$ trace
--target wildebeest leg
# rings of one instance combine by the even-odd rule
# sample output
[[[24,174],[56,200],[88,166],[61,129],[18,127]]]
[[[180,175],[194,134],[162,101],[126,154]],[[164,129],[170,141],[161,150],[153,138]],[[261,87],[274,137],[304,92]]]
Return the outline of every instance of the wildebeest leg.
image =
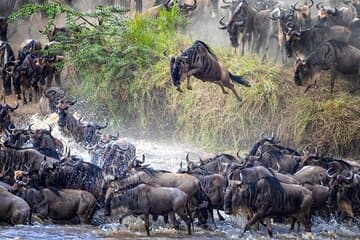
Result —
[[[267,228],[268,233],[271,238],[273,237],[272,228],[271,221],[271,217],[270,219],[269,217],[265,219],[265,221]]]
[[[123,219],[133,214],[132,213],[130,210],[129,212],[125,213],[125,214],[120,216],[119,219],[119,223],[122,224]]]
[[[220,214],[219,210],[217,210],[218,217],[220,221],[224,221],[225,220],[223,216]]]
[[[252,225],[253,225],[262,218],[264,214],[262,214],[264,213],[260,211],[260,212],[255,213],[251,219],[249,220],[244,229],[244,233],[248,230],[249,230]]]
[[[234,94],[238,101],[242,101],[242,99],[237,93],[235,89],[234,84],[231,83],[227,81],[222,83],[224,84],[223,85],[231,90]]]
[[[144,214],[144,219],[145,227],[147,234],[147,236],[150,236],[150,232],[149,221],[149,214],[147,213]]]
[[[26,93],[25,88],[22,92],[23,96],[23,104],[27,104],[28,102],[26,98],[26,95],[25,91]],[[21,98],[20,97],[20,99],[21,99]]]
[[[187,77],[187,88],[188,90],[192,90],[192,88],[190,84],[190,77],[191,76]]]
[[[335,70],[331,70],[330,75],[330,91],[332,96],[334,88],[335,82],[335,80],[337,76],[337,71]]]
[[[170,212],[172,213],[169,213],[171,223],[172,221],[173,227],[177,230],[179,230],[179,224],[176,219],[175,214],[175,212]]]
[[[222,90],[223,95],[224,94],[228,94],[228,93],[225,89],[222,83],[217,81],[215,82],[214,83],[220,86]]]
[[[185,209],[186,208],[181,208],[176,211],[176,212],[181,219],[185,222],[187,226],[188,234],[191,235],[191,220],[187,215]]]
[[[244,55],[244,50],[245,52],[244,48],[245,50],[246,35],[244,32],[241,37],[241,55]]]
[[[164,223],[167,224],[169,223],[169,219],[167,214],[164,214],[163,217]]]

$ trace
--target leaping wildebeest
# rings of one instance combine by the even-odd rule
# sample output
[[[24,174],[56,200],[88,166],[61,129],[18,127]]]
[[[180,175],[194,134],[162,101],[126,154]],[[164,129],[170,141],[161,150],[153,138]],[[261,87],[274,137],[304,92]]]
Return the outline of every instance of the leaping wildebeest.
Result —
[[[247,87],[250,87],[250,84],[240,76],[237,76],[228,71],[224,66],[220,64],[216,56],[210,48],[204,42],[197,40],[191,47],[187,49],[180,55],[175,57],[167,55],[165,50],[164,55],[168,57],[170,61],[170,68],[172,81],[178,91],[183,92],[180,86],[181,82],[184,78],[187,78],[187,89],[192,90],[190,83],[190,77],[193,76],[205,82],[212,82],[220,86],[224,94],[228,94],[224,87],[229,88],[235,95],[238,101],[242,100],[240,96],[237,93],[234,86],[230,80],[234,81]]]

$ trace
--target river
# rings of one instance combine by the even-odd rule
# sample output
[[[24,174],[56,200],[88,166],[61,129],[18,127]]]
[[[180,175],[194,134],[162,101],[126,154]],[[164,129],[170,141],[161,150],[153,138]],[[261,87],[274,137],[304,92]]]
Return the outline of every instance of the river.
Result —
[[[125,219],[121,226],[116,220],[116,216],[112,216],[112,219],[106,219],[99,224],[95,225],[66,225],[42,224],[35,222],[34,225],[2,226],[0,228],[0,239],[35,239],[39,240],[44,239],[84,239],[88,240],[95,239],[143,239],[147,238],[143,222],[139,219],[131,217]],[[242,236],[240,236],[246,222],[245,218],[223,215],[227,219],[223,222],[219,221],[215,213],[217,229],[205,230],[195,226],[195,231],[191,237],[186,235],[185,225],[182,223],[180,231],[175,230],[169,225],[165,225],[161,218],[155,223],[151,224],[151,237],[158,239],[237,239],[241,237],[244,239],[268,239],[267,230],[262,226],[258,231],[256,226]],[[195,160],[198,156],[205,157],[211,154],[195,147],[170,141],[159,141],[136,138],[127,135],[128,140],[136,145],[138,157],[145,153],[146,159],[146,163],[157,169],[162,169],[171,171],[175,171],[179,168],[181,160],[184,160],[187,153],[191,153],[191,158]],[[360,239],[360,227],[355,225],[351,226],[345,223],[339,224],[334,221],[326,223],[319,219],[313,219],[312,233],[305,233],[302,227],[299,233],[296,231],[291,232],[288,225],[273,224],[274,239]],[[80,146],[69,139],[63,137],[60,133],[56,125],[56,116],[52,115],[43,121],[38,115],[34,115],[31,120],[35,127],[46,127],[46,123],[53,125],[53,134],[71,147],[72,154],[76,154],[82,156],[85,161],[89,159],[87,152]],[[97,218],[101,212],[94,217]]]

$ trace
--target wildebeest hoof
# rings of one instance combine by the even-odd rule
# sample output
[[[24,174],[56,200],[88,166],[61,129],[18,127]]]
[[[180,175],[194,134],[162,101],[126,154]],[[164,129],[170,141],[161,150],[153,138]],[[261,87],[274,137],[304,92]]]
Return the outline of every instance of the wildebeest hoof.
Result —
[[[183,90],[179,87],[177,87],[176,90],[181,93],[183,93]]]
[[[187,87],[188,90],[192,90],[192,87],[190,86]]]

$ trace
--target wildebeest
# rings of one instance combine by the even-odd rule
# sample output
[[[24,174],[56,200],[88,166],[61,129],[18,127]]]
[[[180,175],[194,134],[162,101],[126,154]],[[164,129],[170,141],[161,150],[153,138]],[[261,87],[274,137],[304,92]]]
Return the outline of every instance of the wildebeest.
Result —
[[[331,7],[323,6],[321,2],[316,5],[316,6],[319,11],[318,12],[318,18],[317,25],[322,26],[326,26],[328,27],[337,25],[344,26],[348,26],[351,21],[356,17],[356,11],[351,8],[347,7],[342,7],[339,9],[335,7]]]
[[[299,60],[297,61],[294,79],[296,85],[301,86],[306,79],[315,71],[319,69],[326,70],[330,70],[330,90],[332,94],[336,78],[339,72],[345,74],[353,74],[356,76],[360,76],[360,50],[350,45],[334,40],[330,40],[323,43],[317,50],[313,52],[304,60]]]
[[[207,219],[207,213],[210,212],[210,217],[214,224],[211,201],[209,197],[206,193],[201,185],[200,181],[195,177],[188,174],[181,174],[173,173],[165,171],[157,170],[144,166],[140,168],[136,169],[135,174],[131,176],[111,183],[112,188],[109,188],[106,194],[105,205],[106,214],[109,214],[109,198],[114,190],[121,190],[128,189],[132,187],[143,183],[146,184],[159,186],[164,187],[170,187],[177,188],[186,193],[194,204],[195,204],[194,209],[192,205],[190,210],[203,214],[199,217],[203,217],[206,219],[199,219],[203,225]]]
[[[62,162],[58,164],[52,169],[49,168],[41,172],[40,177],[43,180],[46,187],[54,187],[60,189],[78,189],[86,191],[91,193],[97,199],[100,204],[102,204],[105,196],[105,182],[103,172],[100,167],[90,163],[85,162],[80,159],[74,161],[70,155],[70,157],[66,156],[66,158],[62,159]]]
[[[44,85],[46,82],[42,82],[36,65],[34,60],[36,60],[32,54],[27,54],[21,63],[20,62],[17,64],[12,72],[14,89],[18,99],[22,99],[24,104],[32,103],[34,96],[36,102],[40,97],[40,85]],[[22,93],[22,98],[21,96]]]
[[[48,88],[44,91],[42,96],[39,101],[40,109],[41,113],[45,114],[52,113],[56,112],[56,106],[59,101],[63,98],[65,97],[65,91],[58,87],[51,87],[49,88]]]
[[[0,104],[0,131],[5,131],[10,128],[14,127],[14,124],[12,123],[10,113],[15,111],[19,107],[18,103],[15,107],[11,107],[10,105],[6,104]]]
[[[294,218],[302,223],[305,227],[305,231],[311,231],[311,223],[310,212],[312,201],[312,192],[301,186],[291,184],[279,183],[274,177],[265,177],[241,187],[236,181],[231,183],[231,184],[227,189],[224,202],[225,202],[224,208],[226,214],[232,214],[240,207],[244,207],[252,211],[253,215],[246,225],[244,231],[249,230],[252,225],[264,218],[280,216],[286,216]],[[271,222],[267,220],[267,226],[269,235],[272,236]]]
[[[182,165],[181,168],[177,173],[186,173],[191,175],[194,176],[199,179],[204,190],[209,197],[213,208],[217,210],[217,212],[219,219],[223,221],[224,219],[221,215],[219,211],[219,210],[223,210],[223,203],[225,188],[225,180],[222,174],[215,174],[205,175],[201,173],[193,172],[193,169],[190,169],[188,165],[187,170],[182,169]]]
[[[228,94],[224,87],[230,88],[235,95],[238,100],[241,101],[241,97],[237,93],[234,86],[230,81],[231,80],[250,88],[250,84],[241,77],[232,74],[223,66],[218,62],[217,58],[210,48],[202,41],[197,40],[191,47],[186,50],[179,56],[175,57],[169,55],[170,63],[170,69],[171,73],[172,81],[178,91],[182,92],[180,85],[182,79],[187,78],[187,89],[192,90],[192,88],[190,85],[190,77],[193,76],[205,82],[207,81],[212,82],[220,86],[224,94]]]
[[[329,203],[329,207],[339,213],[340,221],[347,217],[354,219],[360,215],[359,208],[360,210],[360,176],[356,172],[355,174],[351,168],[350,170],[343,171],[343,172],[339,174],[333,174],[329,175],[331,178],[329,185],[330,190],[328,202]]]
[[[16,183],[13,187],[17,195],[25,200],[31,208],[33,213],[37,213],[42,219],[49,218],[56,221],[62,221],[71,220],[76,217],[78,217],[81,223],[90,224],[96,209],[96,200],[92,194],[86,191],[71,189],[64,189],[60,190],[48,188],[44,188],[40,190],[37,190],[33,188],[26,188]]]
[[[307,0],[305,3],[298,8],[295,6],[300,2],[298,2],[291,6],[292,9],[298,12],[297,16],[297,20],[301,27],[308,28],[312,26],[311,11],[311,7],[312,7],[314,3],[313,0],[310,0],[311,3],[309,5]]]
[[[41,50],[42,48],[40,41],[32,39],[27,39],[23,42],[22,42],[18,51],[18,59],[21,63],[25,58],[26,56],[30,54],[34,54],[37,51]]]
[[[30,208],[26,201],[19,197],[11,193],[6,189],[4,187],[0,186],[0,202],[1,200],[0,209],[0,220],[8,222],[13,225],[18,224],[25,224],[31,221],[30,217],[31,215]]]
[[[171,220],[177,230],[178,228],[178,224],[175,217],[175,213],[186,223],[188,234],[191,235],[191,228],[192,218],[188,206],[189,198],[187,194],[177,188],[163,187],[153,187],[145,184],[141,184],[133,188],[112,195],[110,200],[111,204],[111,209],[120,207],[125,211],[119,218],[120,224],[124,218],[131,215],[144,215],[145,228],[148,236],[150,236],[150,232],[149,215],[161,215],[170,214]]]
[[[240,51],[243,56],[245,44],[247,41],[250,47],[253,37],[254,31],[254,18],[257,12],[254,8],[249,5],[247,1],[241,1],[234,4],[234,10],[230,19],[228,23],[223,23],[224,16],[220,21],[221,26],[220,29],[228,31],[229,36],[232,46],[236,49],[239,45],[239,37],[240,39],[240,45],[241,49]]]
[[[1,145],[0,152],[0,167],[7,169],[6,174],[10,179],[14,179],[13,178],[14,171],[19,170],[26,171],[29,175],[34,184],[40,184],[39,176],[42,171],[46,171],[50,169],[53,169],[58,161],[57,159],[45,156],[37,150],[32,148],[26,149],[21,149],[10,146]]]
[[[312,52],[318,49],[318,48],[324,41],[329,40],[336,40],[344,42],[349,42],[352,32],[347,28],[342,26],[322,27],[316,27],[303,31],[299,31],[297,26],[292,23],[288,23],[288,31],[286,35],[286,42],[285,47],[288,58],[295,56],[301,57],[305,58]]]
[[[328,183],[327,171],[323,167],[317,166],[304,166],[298,171],[294,174],[294,178],[301,184],[307,183],[324,185]]]

